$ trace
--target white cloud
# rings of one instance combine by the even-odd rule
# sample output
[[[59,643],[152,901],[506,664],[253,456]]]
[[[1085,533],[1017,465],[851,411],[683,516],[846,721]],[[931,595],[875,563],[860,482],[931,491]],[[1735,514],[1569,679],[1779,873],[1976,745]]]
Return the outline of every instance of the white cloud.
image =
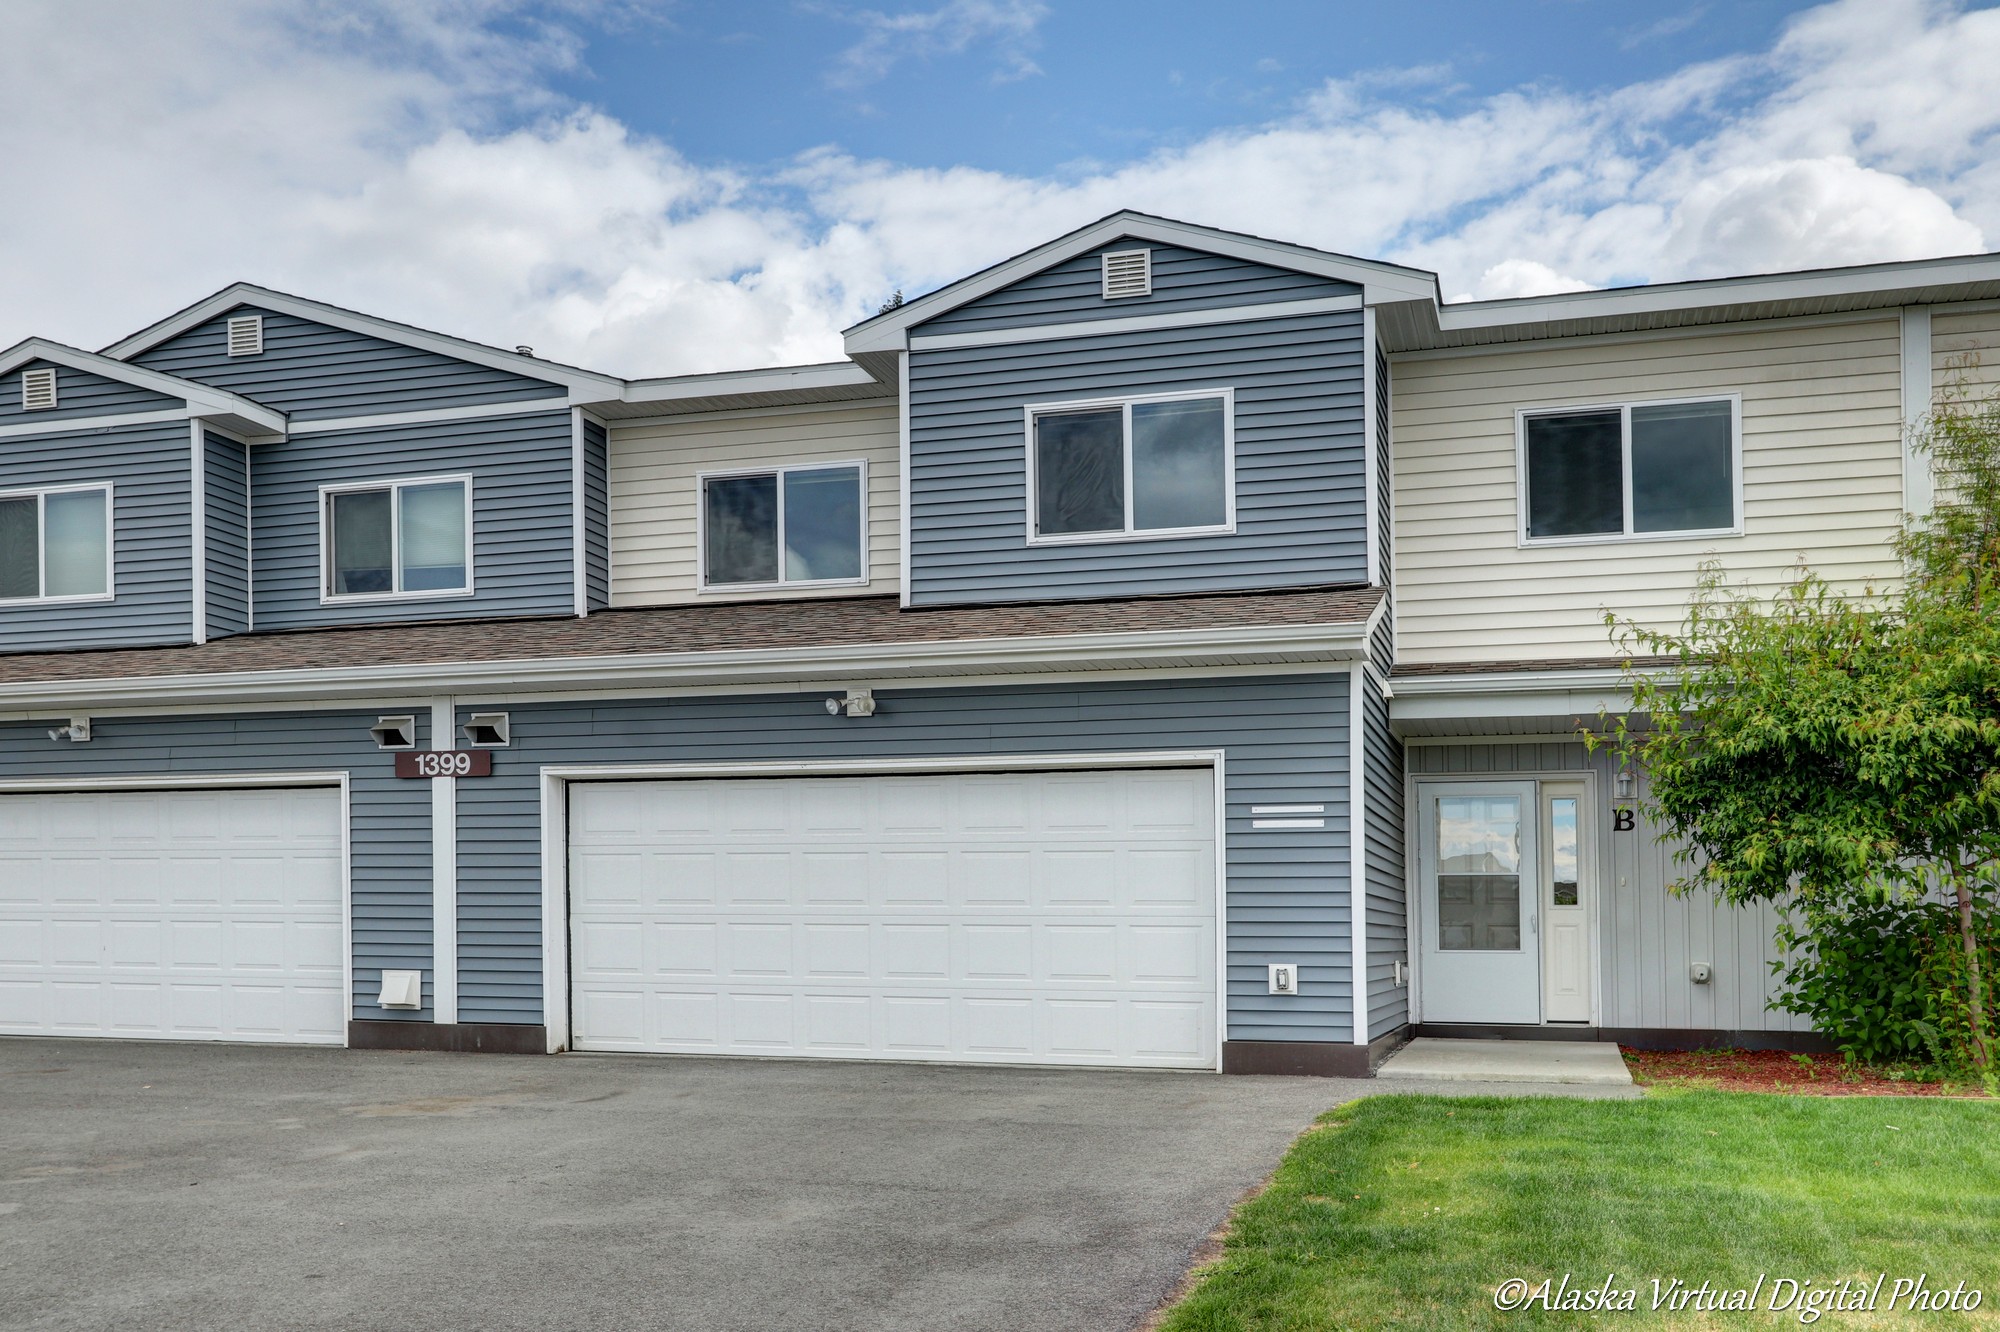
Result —
[[[0,342],[35,333],[98,346],[239,277],[620,373],[663,374],[837,357],[839,327],[865,315],[895,286],[915,294],[1124,206],[1439,270],[1446,292],[1485,297],[1982,249],[2000,230],[2000,109],[1987,72],[2000,65],[2000,15],[1920,0],[1840,0],[1799,17],[1770,50],[1692,66],[1660,79],[1591,96],[1543,87],[1439,104],[1450,70],[1379,71],[1324,87],[1281,120],[1231,129],[1134,161],[1036,178],[965,167],[925,170],[821,148],[767,171],[710,166],[547,90],[582,50],[563,26],[505,0],[365,0],[301,6],[290,1],[14,0],[0,57],[0,120],[13,130],[0,238]],[[906,15],[932,24],[868,30],[856,70],[1031,34],[1038,7],[993,1]]]
[[[1033,0],[951,0],[934,10],[889,14],[874,10],[830,11],[863,27],[863,39],[839,54],[827,78],[837,88],[856,89],[886,78],[899,61],[962,54],[977,44],[992,43],[999,62],[991,77],[994,82],[1010,82],[1042,73],[1028,54],[1048,7]]]

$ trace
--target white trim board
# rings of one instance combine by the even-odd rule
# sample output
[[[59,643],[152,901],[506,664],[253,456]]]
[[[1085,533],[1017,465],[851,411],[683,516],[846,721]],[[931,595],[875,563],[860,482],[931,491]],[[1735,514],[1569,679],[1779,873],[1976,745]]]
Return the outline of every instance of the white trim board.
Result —
[[[1934,502],[1934,485],[1929,457],[1921,446],[1934,401],[1934,374],[1932,344],[1932,311],[1921,307],[1906,307],[1901,313],[1899,349],[1901,365],[1901,409],[1904,440],[1903,458],[1904,510],[1918,514],[1930,513]]]
[[[571,442],[571,505],[570,522],[572,542],[572,607],[574,616],[584,617],[589,614],[587,582],[587,545],[588,507],[586,499],[586,440],[584,414],[582,408],[572,408],[570,414]]]
[[[204,426],[200,420],[190,420],[190,429],[191,635],[194,644],[199,645],[207,641],[206,605],[207,583],[207,545],[208,525],[206,495],[206,455]],[[113,524],[107,499],[107,547]],[[246,486],[249,471],[246,463]]]
[[[1199,665],[1204,656],[1215,666],[1344,662],[1366,651],[1366,624],[1262,626],[1199,632],[1176,630],[891,643],[796,649],[744,649],[691,653],[636,653],[591,657],[508,659],[480,662],[295,669],[84,680],[53,680],[0,685],[0,707],[9,711],[198,701],[227,703],[421,694],[442,690],[464,695],[503,691],[515,694],[638,687],[655,690],[690,685],[730,685],[844,678],[896,679],[1077,670],[1094,672]]]
[[[1366,662],[1353,662],[1348,675],[1349,713],[1347,742],[1349,751],[1348,804],[1350,974],[1353,1043],[1364,1048],[1369,1044],[1367,885],[1366,721],[1363,690],[1369,685]]]
[[[1529,355],[1552,346],[1563,347],[1639,344],[1696,337],[1751,334],[1780,329],[1801,329],[1865,323],[1882,323],[1895,316],[1895,308],[1876,308],[1856,311],[1764,318],[1742,318],[1649,329],[1509,339],[1505,341],[1391,351],[1387,353],[1392,365],[1406,361],[1425,361],[1508,354]]]
[[[110,357],[40,338],[29,338],[0,353],[0,376],[36,359],[136,386],[186,403],[186,410],[178,415],[227,416],[265,432],[282,432],[286,424],[286,415],[238,394]]]
[[[296,435],[478,420],[535,414],[568,412],[573,410],[570,400],[560,395],[545,398],[441,408],[340,417],[329,417],[290,422],[289,434]]]
[[[1114,317],[1100,319],[948,334],[917,335],[909,338],[910,350],[937,350],[1019,344],[1263,320],[1363,309],[1361,296],[1351,295],[1259,304]]]
[[[697,763],[544,765],[540,770],[543,1013],[549,1054],[567,1050],[571,1036],[568,928],[567,784],[573,781],[616,780],[680,780],[705,778],[1057,771],[1147,767],[1209,767],[1212,771],[1214,816],[1216,943],[1215,975],[1216,1023],[1216,1072],[1220,1072],[1228,1025],[1227,925],[1227,794],[1224,750],[1178,750],[902,758],[760,761],[732,763]]]
[[[185,407],[147,412],[93,417],[74,417],[58,419],[40,419],[29,423],[0,426],[0,438],[26,437],[98,432],[124,427],[188,420],[191,414]]]
[[[455,1024],[458,1020],[457,822],[456,777],[439,777],[430,780],[432,835],[432,951],[433,1021],[442,1024]],[[430,707],[430,737],[432,750],[449,750],[456,747],[456,701],[450,697],[434,700]]]

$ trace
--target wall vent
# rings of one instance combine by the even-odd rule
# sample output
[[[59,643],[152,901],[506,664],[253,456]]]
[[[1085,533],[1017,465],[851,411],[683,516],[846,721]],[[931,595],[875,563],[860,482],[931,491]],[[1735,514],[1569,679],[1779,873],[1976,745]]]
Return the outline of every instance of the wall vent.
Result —
[[[258,355],[264,350],[262,320],[260,315],[231,317],[227,323],[227,354],[231,357]]]
[[[53,367],[23,371],[21,378],[22,410],[29,411],[56,409],[58,405],[57,376]]]
[[[1102,257],[1102,293],[1104,300],[1143,296],[1151,294],[1150,249],[1106,253]]]

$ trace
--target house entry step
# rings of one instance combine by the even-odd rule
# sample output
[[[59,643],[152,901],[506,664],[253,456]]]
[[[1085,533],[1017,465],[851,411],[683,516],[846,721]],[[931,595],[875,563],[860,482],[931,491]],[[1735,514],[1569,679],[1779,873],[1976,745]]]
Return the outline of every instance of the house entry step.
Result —
[[[1536,1040],[1484,1040],[1419,1037],[1382,1063],[1377,1072],[1378,1078],[1444,1082],[1559,1083],[1629,1086],[1634,1082],[1616,1043],[1603,1042]]]

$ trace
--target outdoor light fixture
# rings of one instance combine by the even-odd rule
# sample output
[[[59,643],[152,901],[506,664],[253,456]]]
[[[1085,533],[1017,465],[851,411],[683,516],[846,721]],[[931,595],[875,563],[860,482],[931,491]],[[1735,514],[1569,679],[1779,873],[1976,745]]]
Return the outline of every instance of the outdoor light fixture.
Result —
[[[1615,780],[1615,790],[1618,798],[1629,798],[1633,795],[1634,783],[1633,773],[1627,769],[1618,771]]]
[[[484,748],[507,747],[510,743],[510,715],[503,712],[470,714],[461,729],[463,735],[472,746]]]
[[[416,718],[412,715],[379,717],[377,722],[368,729],[380,750],[414,750],[416,743]]]
[[[89,742],[91,738],[91,720],[87,717],[72,717],[67,724],[48,731],[49,738],[53,741],[67,741],[77,743]]]
[[[877,708],[870,689],[849,689],[843,697],[832,697],[825,700],[825,707],[830,715],[858,718],[872,716]]]

